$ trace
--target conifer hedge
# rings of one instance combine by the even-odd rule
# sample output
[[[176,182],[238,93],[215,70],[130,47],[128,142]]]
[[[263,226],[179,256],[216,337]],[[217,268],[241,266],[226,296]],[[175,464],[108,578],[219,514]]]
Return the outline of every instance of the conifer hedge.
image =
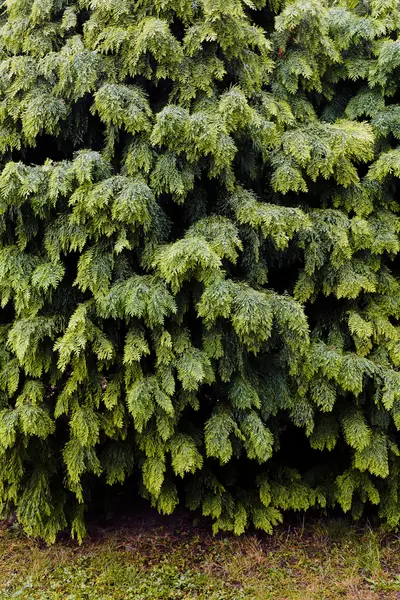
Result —
[[[80,540],[85,532],[85,511],[110,488],[128,481],[161,512],[171,513],[179,502],[213,518],[214,528],[242,533],[248,525],[270,531],[286,511],[340,507],[358,517],[372,504],[390,528],[400,522],[400,325],[399,201],[400,155],[400,10],[398,0],[5,0],[0,3],[0,513],[15,512],[27,533],[51,541],[66,526]]]

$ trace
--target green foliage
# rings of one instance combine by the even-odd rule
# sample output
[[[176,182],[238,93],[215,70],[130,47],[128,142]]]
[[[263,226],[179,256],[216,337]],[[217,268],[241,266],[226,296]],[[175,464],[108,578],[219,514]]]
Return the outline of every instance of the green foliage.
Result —
[[[379,513],[392,528],[398,525],[400,453],[397,443],[400,424],[400,302],[399,241],[400,115],[400,10],[394,0],[339,1],[155,0],[17,0],[1,3],[0,26],[0,511],[5,514],[15,511],[28,534],[52,540],[66,526],[80,540],[85,534],[84,516],[95,490],[134,480],[140,493],[162,512],[171,513],[179,501],[212,517],[215,528],[240,533],[252,525],[270,532],[287,511],[339,505],[357,517],[367,503],[379,504]]]

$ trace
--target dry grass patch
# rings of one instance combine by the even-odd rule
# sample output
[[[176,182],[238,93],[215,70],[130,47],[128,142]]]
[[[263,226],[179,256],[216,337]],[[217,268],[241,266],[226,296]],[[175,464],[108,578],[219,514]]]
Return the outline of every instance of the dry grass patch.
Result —
[[[344,520],[322,521],[281,529],[272,536],[251,534],[238,538],[231,536],[212,537],[204,528],[194,526],[188,518],[159,519],[154,517],[141,522],[127,523],[117,529],[103,528],[93,529],[90,536],[80,548],[70,541],[62,541],[50,548],[32,540],[27,540],[17,526],[3,526],[0,532],[0,599],[45,600],[207,600],[353,600],[400,600],[400,537],[367,526],[357,529]]]

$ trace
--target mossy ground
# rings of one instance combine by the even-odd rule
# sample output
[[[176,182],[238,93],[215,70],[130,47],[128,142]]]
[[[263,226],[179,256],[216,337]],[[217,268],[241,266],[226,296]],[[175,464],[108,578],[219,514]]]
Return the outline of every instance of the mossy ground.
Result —
[[[400,537],[366,525],[356,527],[346,520],[329,520],[295,524],[278,530],[273,536],[251,534],[238,538],[226,535],[214,537],[202,526],[197,526],[187,517],[162,518],[145,516],[119,525],[92,527],[89,536],[80,547],[69,540],[60,540],[54,547],[47,547],[35,540],[27,540],[17,525],[3,524],[0,530],[0,600],[22,599],[43,600],[243,600],[296,600],[377,599],[394,600],[400,598]]]

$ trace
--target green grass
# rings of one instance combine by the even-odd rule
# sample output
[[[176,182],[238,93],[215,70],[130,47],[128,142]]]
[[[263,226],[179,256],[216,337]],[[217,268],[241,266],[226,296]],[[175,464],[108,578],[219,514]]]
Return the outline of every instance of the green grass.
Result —
[[[249,535],[239,538],[231,536],[213,538],[206,530],[194,526],[186,519],[150,519],[111,529],[103,528],[91,532],[91,537],[80,547],[69,541],[48,548],[33,540],[27,540],[16,525],[0,527],[0,599],[45,600],[236,600],[298,600],[375,599],[396,600],[400,598],[400,537],[367,527],[357,529],[344,520],[326,521],[278,530],[273,536]]]

